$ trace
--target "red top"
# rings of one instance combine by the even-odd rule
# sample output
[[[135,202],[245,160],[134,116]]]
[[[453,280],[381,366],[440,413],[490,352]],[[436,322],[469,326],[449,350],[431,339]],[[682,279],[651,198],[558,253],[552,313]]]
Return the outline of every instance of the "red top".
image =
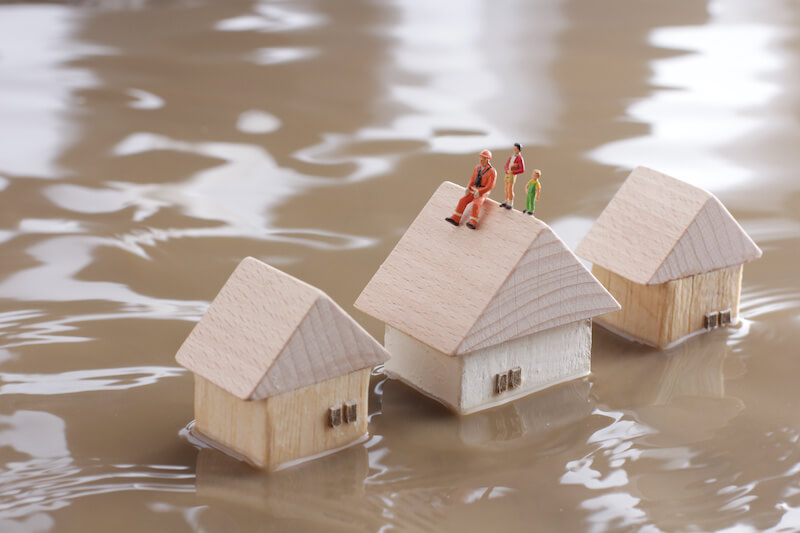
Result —
[[[514,164],[511,169],[508,169],[514,155],[510,156],[504,167],[506,173],[511,173],[515,175],[521,174],[525,171],[524,164],[524,160],[521,154],[517,154],[516,160]]]

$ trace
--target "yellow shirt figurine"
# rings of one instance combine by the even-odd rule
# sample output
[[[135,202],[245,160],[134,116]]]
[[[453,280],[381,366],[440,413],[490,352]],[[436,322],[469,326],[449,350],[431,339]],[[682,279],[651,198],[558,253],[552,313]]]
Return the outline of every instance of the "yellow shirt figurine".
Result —
[[[529,215],[533,215],[535,208],[535,202],[540,199],[541,183],[539,179],[541,176],[541,172],[539,169],[535,169],[532,175],[532,179],[527,184],[527,195],[526,208],[523,212]]]

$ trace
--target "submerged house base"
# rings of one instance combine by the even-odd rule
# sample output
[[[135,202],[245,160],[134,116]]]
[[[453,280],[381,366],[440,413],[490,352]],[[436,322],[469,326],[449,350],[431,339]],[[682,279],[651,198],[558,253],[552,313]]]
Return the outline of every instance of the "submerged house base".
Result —
[[[202,377],[195,375],[195,429],[222,449],[230,451],[262,469],[276,470],[306,459],[312,459],[326,452],[332,452],[357,442],[367,434],[367,406],[370,369],[364,369],[352,373],[281,394],[259,400],[242,400]],[[341,415],[335,427],[331,422],[331,408],[342,408],[346,405],[355,405],[355,414],[349,416]]]
[[[584,319],[461,355],[450,356],[438,351],[390,326],[386,326],[384,345],[393,356],[383,368],[387,374],[430,396],[457,413],[465,415],[500,405],[554,385],[583,377],[590,373],[591,344],[591,319]]]
[[[595,264],[592,268],[592,272],[622,306],[621,310],[596,318],[598,323],[624,335],[649,345],[664,348],[689,335],[707,328],[706,315],[722,312],[725,316],[720,325],[737,322],[743,266],[740,265],[657,284],[645,285],[636,283]]]

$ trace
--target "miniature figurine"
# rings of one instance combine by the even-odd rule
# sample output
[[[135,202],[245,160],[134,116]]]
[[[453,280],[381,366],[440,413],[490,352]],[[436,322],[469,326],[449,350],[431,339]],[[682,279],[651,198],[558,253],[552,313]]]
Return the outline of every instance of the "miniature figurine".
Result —
[[[761,256],[762,252],[715,196],[704,190],[651,169],[639,166],[631,173],[578,246],[577,254],[593,263],[592,272],[622,304],[622,311],[610,314],[597,321],[609,329],[650,345],[665,349],[696,332],[737,323],[743,264]]]
[[[438,188],[356,300],[354,307],[385,323],[384,347],[392,354],[383,371],[462,414],[473,413],[526,396],[541,389],[585,376],[590,373],[592,317],[620,309],[619,305],[547,224],[533,217],[507,216],[485,216],[479,233],[454,232],[441,225],[440,213],[463,195],[463,188],[447,181]],[[468,293],[468,306],[460,298]]]
[[[539,169],[535,169],[532,174],[532,178],[528,183],[526,187],[527,190],[526,209],[522,212],[529,215],[533,215],[535,208],[535,202],[539,200],[541,187],[541,183],[539,179],[541,176],[541,172]]]
[[[509,158],[505,165],[505,176],[504,180],[505,188],[505,202],[499,205],[511,211],[513,207],[515,181],[517,176],[525,171],[524,164],[524,160],[521,154],[521,145],[515,142],[513,150],[514,152]]]
[[[488,195],[494,187],[496,182],[496,170],[491,166],[490,162],[492,155],[490,151],[486,149],[479,154],[480,158],[480,162],[474,169],[470,180],[466,188],[465,195],[459,201],[453,215],[444,219],[457,227],[459,225],[465,209],[468,204],[472,202],[471,214],[470,218],[466,225],[470,229],[477,229],[480,210]]]

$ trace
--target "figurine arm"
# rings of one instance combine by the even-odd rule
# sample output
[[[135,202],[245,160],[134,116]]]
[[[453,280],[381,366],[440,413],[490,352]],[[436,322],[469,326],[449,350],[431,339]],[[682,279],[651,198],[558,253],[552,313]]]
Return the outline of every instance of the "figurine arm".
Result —
[[[474,184],[478,169],[478,167],[476,167],[473,171],[472,175],[467,184],[466,187],[465,195],[469,195],[470,193],[470,189],[472,186]]]

